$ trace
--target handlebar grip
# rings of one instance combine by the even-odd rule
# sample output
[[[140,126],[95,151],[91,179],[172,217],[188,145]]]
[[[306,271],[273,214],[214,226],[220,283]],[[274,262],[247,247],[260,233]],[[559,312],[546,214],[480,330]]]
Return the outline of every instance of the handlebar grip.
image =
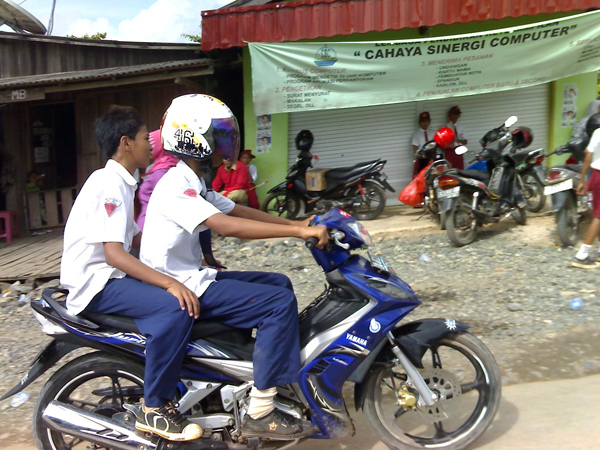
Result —
[[[309,249],[311,249],[316,246],[319,241],[318,238],[314,237],[309,237],[305,242],[305,246]]]

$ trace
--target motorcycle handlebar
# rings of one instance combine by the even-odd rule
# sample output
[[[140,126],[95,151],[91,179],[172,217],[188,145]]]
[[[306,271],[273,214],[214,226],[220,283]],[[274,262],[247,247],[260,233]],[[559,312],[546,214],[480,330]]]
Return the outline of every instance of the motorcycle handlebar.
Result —
[[[319,241],[318,238],[314,237],[309,237],[305,242],[305,246],[309,249],[311,249],[315,247]]]

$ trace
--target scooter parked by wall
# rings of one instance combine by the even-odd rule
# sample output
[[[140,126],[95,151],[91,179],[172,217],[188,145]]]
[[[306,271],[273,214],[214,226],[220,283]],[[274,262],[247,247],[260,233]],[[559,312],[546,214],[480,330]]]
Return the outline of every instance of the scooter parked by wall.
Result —
[[[531,212],[539,212],[544,208],[546,201],[546,196],[544,195],[545,179],[545,170],[542,164],[544,160],[544,148],[521,151],[529,146],[533,140],[533,134],[532,130],[526,127],[520,127],[511,132],[510,138],[500,142],[498,151],[502,152],[509,144],[512,144],[509,152],[516,165],[516,173],[518,185],[527,203],[527,210]],[[467,170],[489,171],[487,160],[474,160],[467,168]]]
[[[506,155],[501,152],[511,138],[509,127],[518,121],[516,116],[510,116],[503,125],[488,132],[480,141],[483,147],[478,157],[488,159],[487,163],[490,175],[486,172],[451,170],[438,178],[438,186],[443,192],[445,199],[441,210],[446,213],[446,230],[451,241],[456,246],[463,246],[469,244],[475,240],[477,233],[478,227],[484,224],[498,222],[511,216],[519,225],[524,225],[526,221],[526,212],[525,208],[527,204],[518,187],[515,170],[516,163],[510,154]]]
[[[581,223],[587,215],[591,215],[591,192],[582,197],[577,195],[576,191],[581,179],[582,164],[586,148],[589,142],[589,137],[572,139],[566,144],[553,151],[548,156],[555,154],[559,155],[569,153],[571,157],[566,164],[554,166],[547,170],[545,180],[546,186],[544,191],[545,195],[551,195],[553,211],[556,219],[559,238],[563,246],[568,247],[576,244]]]
[[[307,170],[312,167],[313,156],[310,151],[314,140],[312,133],[308,130],[302,130],[296,137],[295,142],[296,148],[300,151],[296,163],[290,167],[285,181],[279,184],[268,191],[268,196],[262,204],[261,210],[291,219],[294,219],[300,215],[321,214],[332,208],[341,208],[350,212],[359,220],[371,220],[377,218],[385,207],[386,202],[384,190],[395,191],[387,181],[387,176],[382,171],[387,161],[379,159],[357,164],[349,167],[333,168],[322,174],[325,187],[316,186],[318,190],[311,190],[306,181]]]

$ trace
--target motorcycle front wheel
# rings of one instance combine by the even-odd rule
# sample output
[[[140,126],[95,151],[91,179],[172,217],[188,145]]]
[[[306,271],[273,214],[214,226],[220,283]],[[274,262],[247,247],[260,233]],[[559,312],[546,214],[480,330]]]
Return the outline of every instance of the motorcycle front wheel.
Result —
[[[577,241],[579,229],[580,216],[577,210],[577,206],[571,195],[569,196],[566,201],[564,206],[556,213],[558,235],[564,247],[574,246]]]
[[[353,216],[358,220],[372,220],[378,217],[384,209],[386,204],[386,201],[383,189],[375,183],[367,181],[362,184],[362,192],[357,186],[352,188],[351,196],[356,200],[353,206]]]
[[[261,207],[262,211],[269,213],[292,220],[293,220],[298,216],[300,209],[300,200],[295,196],[283,191],[278,191],[270,194],[264,201]]]
[[[527,217],[526,208],[521,208],[517,207],[516,209],[511,212],[511,216],[515,221],[518,225],[525,225],[527,221]]]
[[[445,227],[449,238],[453,245],[459,247],[470,244],[475,240],[477,233],[477,228],[478,224],[472,212],[466,210],[460,207],[460,203],[470,204],[469,198],[461,196],[457,201],[457,202],[447,214],[445,220]]]
[[[521,177],[523,188],[522,192],[527,202],[527,210],[531,212],[539,212],[545,207],[546,197],[544,194],[544,187],[534,175],[527,173]]]
[[[414,409],[400,407],[398,403],[399,390],[407,382],[407,376],[401,366],[393,366],[391,351],[388,361],[374,365],[365,382],[367,391],[364,406],[365,418],[380,439],[392,449],[405,450],[432,448],[450,450],[463,449],[483,434],[492,422],[498,410],[501,397],[501,378],[498,366],[492,354],[480,340],[468,333],[449,336],[432,346],[422,358],[424,367],[420,372],[429,388],[440,397],[433,407],[418,406]]]
[[[44,424],[42,416],[44,411],[50,402],[54,400],[91,412],[111,418],[116,413],[124,412],[123,403],[138,404],[143,396],[143,378],[144,370],[143,365],[114,356],[104,355],[100,353],[92,353],[78,358],[68,363],[60,369],[50,378],[41,391],[34,412],[34,421],[33,426],[36,445],[39,450],[82,450],[92,448],[103,448],[69,435],[49,429]]]

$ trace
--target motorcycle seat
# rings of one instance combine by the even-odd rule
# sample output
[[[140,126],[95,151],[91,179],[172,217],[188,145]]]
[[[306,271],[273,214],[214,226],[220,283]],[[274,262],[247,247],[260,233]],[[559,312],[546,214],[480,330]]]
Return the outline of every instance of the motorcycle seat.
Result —
[[[565,169],[576,172],[581,173],[581,172],[583,165],[581,164],[564,164],[562,165],[552,166],[551,169],[559,168],[561,169]]]
[[[488,173],[475,170],[457,170],[458,175],[484,182],[488,181],[490,176]]]
[[[346,167],[336,168],[330,170],[326,172],[325,177],[328,180],[332,180],[339,181],[348,180],[361,174],[366,173],[373,169],[380,162],[380,158],[372,161],[360,163],[350,167]]]
[[[117,330],[141,334],[133,318],[114,315],[109,315],[94,313],[87,313],[83,312],[78,315],[88,320],[104,327],[116,329]],[[240,331],[244,331],[220,323],[209,321],[196,321],[192,329],[191,340],[194,340],[227,333],[234,333]]]

